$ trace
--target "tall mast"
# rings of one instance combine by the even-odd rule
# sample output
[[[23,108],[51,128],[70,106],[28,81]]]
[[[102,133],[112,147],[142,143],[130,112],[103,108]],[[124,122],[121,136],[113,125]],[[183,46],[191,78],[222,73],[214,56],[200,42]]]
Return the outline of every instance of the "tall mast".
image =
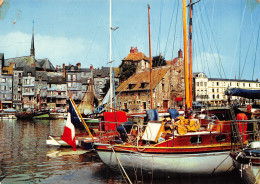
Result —
[[[111,36],[112,32],[111,33],[112,29],[112,21],[111,12],[112,0],[110,0],[110,28],[109,26],[110,34],[110,110],[112,113],[112,101],[113,89],[112,84],[113,86],[112,77],[112,34]]]
[[[151,109],[153,109],[153,94],[152,79],[152,63],[151,48],[151,36],[150,21],[150,6],[148,3],[148,18],[149,34],[149,53],[150,69],[150,89],[151,93],[150,91],[151,99]]]
[[[192,0],[190,0],[189,11],[190,16],[189,23],[189,91],[190,103],[190,107],[192,107],[192,80],[193,76],[192,71],[192,11],[193,9]]]
[[[186,109],[190,107],[190,103],[189,88],[188,70],[188,60],[187,55],[188,57],[187,42],[187,23],[186,6],[186,0],[183,0],[183,29],[184,45],[184,64],[185,80],[185,105]]]

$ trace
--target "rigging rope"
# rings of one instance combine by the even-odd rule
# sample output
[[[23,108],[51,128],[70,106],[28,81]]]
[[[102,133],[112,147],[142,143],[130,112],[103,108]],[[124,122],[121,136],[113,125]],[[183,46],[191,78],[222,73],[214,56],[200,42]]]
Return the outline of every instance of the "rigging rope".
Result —
[[[216,48],[219,59],[220,71],[221,73],[221,69],[222,69],[225,79],[226,77],[226,76],[223,66],[221,62],[221,58],[219,53],[219,49],[218,49],[217,45],[213,32],[212,27],[210,23],[207,11],[207,9],[205,9],[206,14],[207,16],[206,15],[209,24],[211,35],[212,33],[212,37]]]
[[[216,59],[215,58],[213,54],[212,56],[214,61],[217,69],[221,78],[222,78],[221,71],[218,64],[217,63]],[[207,38],[207,40],[209,40],[209,36],[208,33],[206,29],[205,23],[203,17],[202,18],[202,22],[204,26],[205,34]],[[209,44],[209,48],[211,52],[212,54],[213,52],[213,50],[211,44]]]
[[[231,78],[232,70],[234,66],[236,56],[238,45],[239,40],[241,36],[241,32],[244,18],[246,7],[246,5],[243,12],[243,13],[241,22],[240,27],[238,38],[235,50],[234,57],[233,56],[234,59],[232,65],[230,74],[229,79]]]
[[[111,148],[114,154],[119,165],[123,171],[130,184],[132,184],[132,183],[126,172],[121,163],[118,157],[117,156],[117,155],[113,147],[113,145]]]
[[[255,68],[255,65],[257,52],[259,40],[260,24],[259,23],[259,26],[258,33],[256,46],[255,55],[253,68],[252,79],[253,80]]]
[[[161,29],[161,22],[162,16],[163,4],[163,0],[161,0],[160,15],[159,29],[158,36],[157,46],[156,53],[159,53],[156,55],[159,55],[160,49],[160,43]]]
[[[244,71],[245,65],[247,60],[247,56],[248,56],[252,41],[253,41],[254,36],[254,32],[256,31],[256,26],[255,29],[252,33],[251,36],[249,44],[245,58],[245,59],[242,69],[240,78],[242,78],[242,75]],[[259,12],[260,14],[260,11]],[[259,25],[260,27],[260,24]]]
[[[173,8],[170,22],[170,24],[167,37],[165,46],[165,50],[163,55],[166,56],[168,43],[169,39],[169,37],[170,33],[173,20],[174,14],[174,10]],[[174,3],[173,7],[175,7],[176,2],[180,2],[178,1],[174,1]]]
[[[178,20],[178,14],[179,10],[178,12],[179,8],[179,0],[177,0],[178,4],[177,5],[177,10],[176,14],[175,25],[173,37],[173,44],[172,53],[172,57],[170,58],[173,58],[174,52],[174,47],[176,35],[177,24]]]

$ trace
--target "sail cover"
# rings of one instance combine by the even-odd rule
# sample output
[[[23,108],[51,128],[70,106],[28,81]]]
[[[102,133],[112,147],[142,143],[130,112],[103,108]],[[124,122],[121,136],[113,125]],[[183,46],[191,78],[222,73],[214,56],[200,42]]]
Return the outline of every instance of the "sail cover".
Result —
[[[260,99],[260,90],[253,90],[243,89],[237,88],[234,88],[226,90],[225,95],[239,96],[250,99]]]

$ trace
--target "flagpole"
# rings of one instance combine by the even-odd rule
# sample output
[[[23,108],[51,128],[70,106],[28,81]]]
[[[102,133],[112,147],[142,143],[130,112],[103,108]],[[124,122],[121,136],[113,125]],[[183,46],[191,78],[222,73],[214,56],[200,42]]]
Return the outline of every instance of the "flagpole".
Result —
[[[88,132],[94,142],[94,138],[88,127],[83,118],[76,105],[73,99],[70,97],[70,99],[74,106],[81,119],[84,126]]]

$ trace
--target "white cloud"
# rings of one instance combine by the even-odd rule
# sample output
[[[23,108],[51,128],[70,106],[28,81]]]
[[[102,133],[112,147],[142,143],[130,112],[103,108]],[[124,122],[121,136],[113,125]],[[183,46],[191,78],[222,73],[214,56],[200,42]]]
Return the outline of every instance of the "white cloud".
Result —
[[[218,78],[223,77],[221,78],[225,78],[225,74],[227,79],[234,76],[229,76],[230,73],[232,73],[230,65],[228,69],[227,66],[231,64],[232,60],[222,55],[218,55],[217,53],[213,53],[203,52],[199,55],[195,56],[193,60],[193,71],[196,72],[205,72],[208,76],[209,77]]]
[[[67,63],[75,64],[78,62],[84,62],[85,59],[88,53],[89,55],[91,51],[87,51],[89,42],[86,39],[80,38],[54,37],[52,36],[36,34],[35,37],[35,51],[36,59],[49,58],[51,62],[52,62],[54,66],[64,63],[69,64]],[[31,35],[26,33],[18,32],[11,32],[6,35],[1,35],[0,38],[1,42],[0,43],[0,52],[3,52],[5,55],[5,59],[10,58],[30,55],[31,41]],[[96,50],[102,50],[98,44],[92,43],[95,46],[91,46]],[[85,63],[85,67],[89,67],[87,66],[90,65]]]

